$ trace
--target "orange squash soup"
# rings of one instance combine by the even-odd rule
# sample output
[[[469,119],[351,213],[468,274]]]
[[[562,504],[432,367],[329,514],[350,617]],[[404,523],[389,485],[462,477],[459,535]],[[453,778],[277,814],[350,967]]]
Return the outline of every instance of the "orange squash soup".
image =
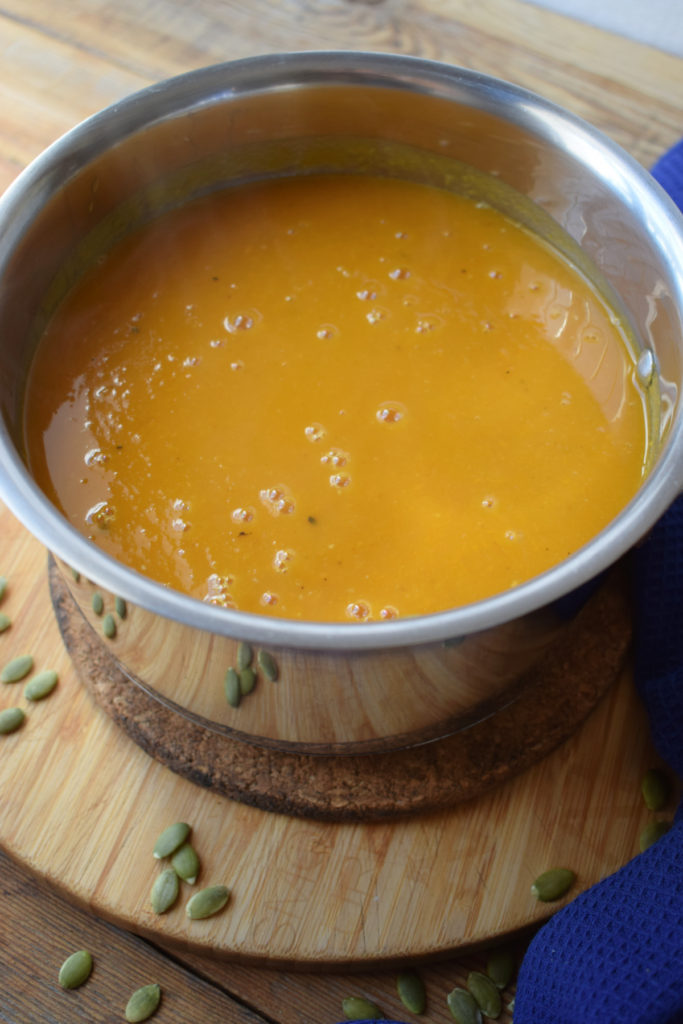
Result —
[[[61,303],[38,346],[26,395],[26,443],[31,470],[44,492],[74,525],[107,552],[155,580],[205,601],[262,614],[321,621],[377,621],[438,611],[492,595],[541,573],[580,548],[613,518],[635,492],[645,472],[647,441],[645,402],[624,328],[593,286],[558,251],[490,206],[438,188],[398,180],[347,175],[314,175],[242,185],[189,203],[137,230],[92,267]]]

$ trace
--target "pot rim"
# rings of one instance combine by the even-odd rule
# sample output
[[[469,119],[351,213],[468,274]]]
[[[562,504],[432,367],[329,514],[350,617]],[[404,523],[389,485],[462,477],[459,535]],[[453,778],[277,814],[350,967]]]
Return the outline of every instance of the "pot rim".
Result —
[[[683,309],[683,217],[667,194],[637,161],[590,124],[537,94],[488,75],[449,64],[406,55],[342,50],[266,54],[204,67],[153,84],[92,115],[56,140],[22,171],[0,199],[0,224],[20,217],[25,202],[41,181],[55,179],[56,185],[124,136],[114,136],[111,128],[124,123],[128,136],[167,118],[182,116],[193,108],[224,102],[232,96],[282,88],[349,85],[401,88],[461,101],[521,124],[554,146],[570,137],[574,152],[591,157],[603,178],[622,183],[628,203],[646,208],[649,229],[680,274],[679,308]],[[0,497],[34,536],[70,566],[98,585],[166,618],[206,631],[276,647],[349,652],[387,649],[438,642],[488,629],[550,604],[608,568],[644,536],[683,488],[683,416],[679,409],[657,462],[635,496],[602,531],[576,552],[542,574],[507,591],[462,607],[380,623],[314,622],[272,617],[213,606],[153,581],[101,551],[70,524],[35,484],[10,438],[4,421],[0,421]],[[0,237],[0,274],[8,252]]]

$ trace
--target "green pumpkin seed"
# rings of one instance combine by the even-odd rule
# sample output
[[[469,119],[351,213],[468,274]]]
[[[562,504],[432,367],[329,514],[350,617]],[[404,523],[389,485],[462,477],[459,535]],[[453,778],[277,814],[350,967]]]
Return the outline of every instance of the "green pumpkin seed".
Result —
[[[128,1001],[125,1012],[125,1020],[131,1024],[138,1024],[149,1019],[156,1012],[161,999],[161,987],[157,984],[150,984],[140,988],[133,993]]]
[[[644,801],[648,809],[652,811],[661,811],[667,804],[671,794],[671,785],[667,776],[661,771],[657,769],[650,769],[645,774],[641,783],[641,789]]]
[[[170,856],[185,843],[191,833],[191,828],[189,824],[182,822],[177,822],[164,829],[157,839],[153,851],[153,856],[157,859],[162,859]]]
[[[408,971],[400,974],[397,980],[397,992],[404,1006],[411,1012],[417,1014],[423,1014],[426,1004],[426,992],[424,984],[421,978],[414,971]]]
[[[486,969],[486,973],[496,985],[501,990],[507,987],[514,977],[516,969],[516,958],[514,953],[510,949],[502,948],[491,952],[488,958]]]
[[[11,707],[0,711],[0,735],[4,735],[12,733],[19,729],[23,724],[25,720],[25,714],[21,708],[15,707]]]
[[[243,669],[247,668],[251,665],[253,658],[253,650],[250,644],[244,641],[238,643],[236,659],[237,667],[240,672]]]
[[[127,606],[126,601],[122,598],[116,595],[115,600],[115,609],[116,613],[121,620],[125,620],[127,616]]]
[[[75,582],[79,582],[81,577],[80,572],[79,572],[71,566],[70,570],[72,577],[73,578]]]
[[[482,1015],[475,999],[467,990],[456,987],[447,995],[447,1004],[454,1019],[459,1024],[482,1024]]]
[[[180,889],[178,873],[172,868],[167,868],[158,875],[152,887],[150,894],[150,903],[155,914],[162,914],[168,911],[175,903],[178,897]]]
[[[234,667],[229,667],[226,673],[224,681],[224,690],[226,701],[233,707],[238,707],[240,703],[242,694],[240,683],[240,678]]]
[[[34,663],[32,655],[22,655],[11,660],[3,669],[0,673],[0,680],[4,683],[14,683],[20,681],[32,670]]]
[[[107,613],[104,617],[102,624],[102,628],[105,638],[112,639],[116,636],[117,630],[116,622],[114,617],[111,613]]]
[[[342,1006],[343,1012],[348,1020],[378,1020],[383,1018],[384,1014],[375,1003],[370,1000],[363,997],[351,996],[342,1000]]]
[[[54,689],[58,681],[58,673],[54,670],[44,670],[31,678],[24,688],[23,694],[26,699],[32,701],[38,701],[43,699],[49,695]]]
[[[0,633],[3,632],[11,626],[11,620],[7,614],[0,612]]]
[[[264,675],[269,681],[273,682],[277,681],[279,674],[278,665],[270,652],[261,649],[258,653],[257,660],[260,668]]]
[[[641,832],[639,839],[640,850],[643,852],[655,843],[671,829],[671,822],[655,820],[648,823]]]
[[[65,989],[74,989],[79,987],[87,981],[92,971],[93,963],[91,954],[86,950],[80,950],[70,955],[64,962],[61,967],[59,972],[58,979],[60,986]]]
[[[7,586],[8,582],[6,576],[0,576],[0,602],[4,597],[7,590]]]
[[[190,884],[194,884],[199,874],[200,866],[198,855],[190,843],[184,843],[173,855],[171,861],[171,865],[178,877],[186,881]]]
[[[531,887],[531,893],[541,902],[551,902],[557,900],[564,896],[574,883],[576,878],[575,874],[571,869],[563,868],[553,868],[541,874],[534,882]]]
[[[95,615],[100,616],[104,609],[104,601],[101,593],[96,591],[92,596],[91,602],[91,606],[93,611]]]
[[[467,987],[470,993],[474,998],[483,1015],[489,1018],[498,1019],[502,1010],[502,1003],[500,993],[496,985],[485,973],[473,971],[468,974]]]
[[[230,889],[222,885],[215,885],[201,890],[191,897],[186,906],[186,913],[189,918],[194,920],[203,919],[213,915],[221,910],[228,903],[230,896]]]
[[[254,689],[256,684],[257,678],[256,674],[250,666],[241,670],[239,674],[239,686],[241,695],[245,696],[251,693]]]

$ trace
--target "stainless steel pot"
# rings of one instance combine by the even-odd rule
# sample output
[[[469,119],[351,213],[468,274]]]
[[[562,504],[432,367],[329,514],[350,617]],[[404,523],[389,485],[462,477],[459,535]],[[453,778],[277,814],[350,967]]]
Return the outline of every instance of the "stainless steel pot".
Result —
[[[463,727],[513,697],[516,682],[567,626],[554,604],[611,565],[647,532],[682,488],[683,446],[680,395],[683,373],[683,220],[671,201],[636,162],[593,128],[536,95],[475,72],[409,57],[364,53],[306,53],[258,57],[197,71],[148,88],[84,122],[55,143],[20,175],[0,202],[0,495],[26,527],[57,556],[75,599],[94,624],[90,601],[94,586],[128,599],[130,610],[110,648],[124,670],[162,700],[216,730],[259,743],[310,752],[353,753],[421,742]],[[44,497],[27,470],[23,455],[22,397],[33,348],[50,313],[86,264],[140,221],[201,192],[265,174],[303,174],[319,169],[397,174],[482,194],[563,246],[579,265],[596,266],[601,286],[631,320],[643,378],[652,375],[662,402],[652,426],[653,467],[639,492],[606,529],[564,562],[521,586],[478,603],[431,615],[368,625],[293,622],[217,608],[165,588],[109,558],[80,535]],[[234,710],[225,701],[221,681],[241,639],[274,652],[281,676]]]

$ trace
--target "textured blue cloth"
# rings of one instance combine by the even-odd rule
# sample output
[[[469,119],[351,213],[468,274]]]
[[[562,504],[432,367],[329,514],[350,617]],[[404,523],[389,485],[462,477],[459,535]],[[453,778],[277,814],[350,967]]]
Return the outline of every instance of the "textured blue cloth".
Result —
[[[683,1024],[683,804],[670,831],[654,845],[560,910],[534,937],[523,960],[518,980],[514,1016],[515,1024]],[[648,714],[653,741],[659,753],[678,776],[683,776],[683,498],[679,498],[655,527],[644,544],[633,553],[635,622],[634,678]],[[652,173],[683,210],[683,141],[656,163]]]

